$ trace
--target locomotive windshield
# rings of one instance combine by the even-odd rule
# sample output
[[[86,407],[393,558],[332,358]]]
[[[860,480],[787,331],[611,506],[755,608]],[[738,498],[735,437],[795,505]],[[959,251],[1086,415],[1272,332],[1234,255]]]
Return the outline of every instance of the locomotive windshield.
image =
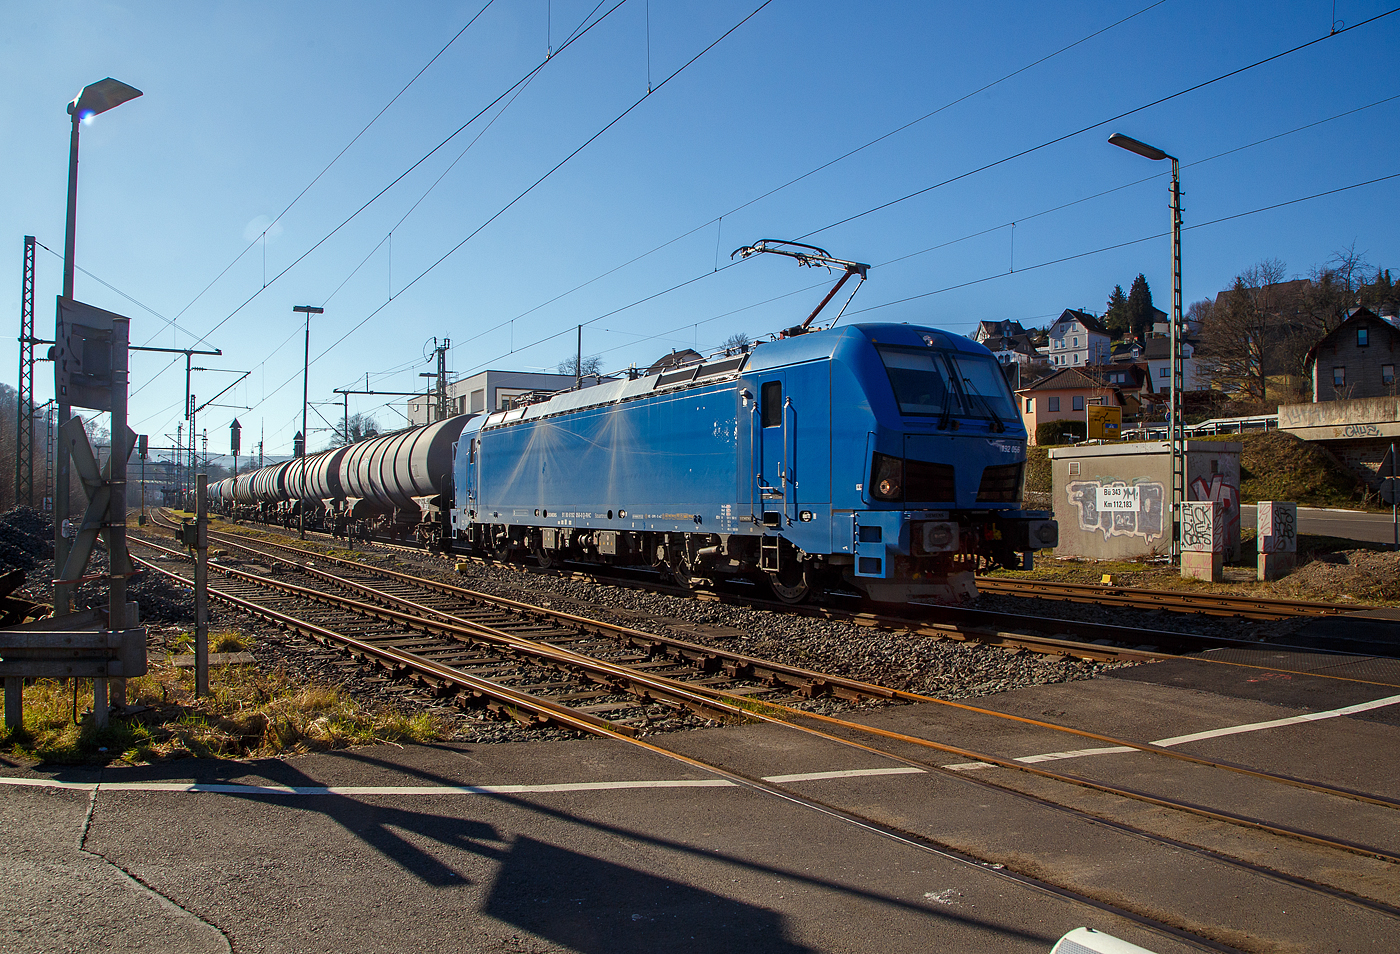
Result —
[[[950,373],[941,353],[930,349],[910,349],[876,346],[884,363],[902,414],[909,415],[943,415],[951,403],[955,408],[958,402],[948,383]]]
[[[1014,420],[1016,416],[1014,401],[999,365],[989,356],[950,352],[935,349],[907,348],[876,345],[885,366],[902,414],[912,416],[944,416],[955,414],[962,417],[985,418],[1000,422]]]

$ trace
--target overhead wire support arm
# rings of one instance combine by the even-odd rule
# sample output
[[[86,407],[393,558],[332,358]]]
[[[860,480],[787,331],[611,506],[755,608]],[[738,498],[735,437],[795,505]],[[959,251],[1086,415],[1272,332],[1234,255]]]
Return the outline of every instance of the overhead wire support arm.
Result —
[[[826,295],[801,325],[786,329],[781,333],[785,338],[806,333],[814,320],[853,275],[864,281],[870,265],[862,263],[838,259],[822,248],[789,240],[763,239],[751,245],[742,247],[731,253],[731,260],[735,257],[746,258],[759,253],[779,254],[793,258],[802,266],[813,267],[840,268],[844,272]]]

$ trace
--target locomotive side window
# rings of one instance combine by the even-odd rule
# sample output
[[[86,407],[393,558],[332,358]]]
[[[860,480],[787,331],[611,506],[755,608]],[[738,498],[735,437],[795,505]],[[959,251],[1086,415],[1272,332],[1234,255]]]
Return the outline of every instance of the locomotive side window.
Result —
[[[779,381],[765,382],[761,388],[761,422],[763,427],[776,427],[782,425],[782,383]]]

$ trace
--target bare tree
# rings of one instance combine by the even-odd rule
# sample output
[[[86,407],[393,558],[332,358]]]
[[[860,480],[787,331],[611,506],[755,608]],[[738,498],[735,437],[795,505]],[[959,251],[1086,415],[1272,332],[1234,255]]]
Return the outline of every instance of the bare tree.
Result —
[[[348,418],[348,434],[344,420],[337,424],[334,428],[331,446],[341,446],[354,443],[372,436],[377,436],[378,426],[376,419],[371,415],[356,413]]]
[[[591,376],[601,374],[601,355],[583,357],[581,367],[577,356],[572,356],[560,362],[557,367],[558,373],[579,376]]]
[[[749,351],[752,346],[752,339],[746,333],[740,332],[736,332],[728,337],[724,342],[723,346],[725,353],[731,355],[745,353]]]
[[[1281,305],[1279,285],[1285,276],[1285,263],[1271,258],[1250,267],[1236,277],[1232,288],[1214,305],[1206,309],[1199,355],[1215,385],[1227,391],[1242,391],[1262,403],[1267,397],[1268,375],[1277,358],[1278,341],[1277,334]]]
[[[1312,270],[1309,283],[1303,295],[1302,310],[1309,328],[1310,336],[1314,341],[1333,330],[1345,320],[1350,309],[1359,303],[1359,297],[1367,264],[1363,253],[1358,253],[1353,246],[1335,251],[1326,263]]]

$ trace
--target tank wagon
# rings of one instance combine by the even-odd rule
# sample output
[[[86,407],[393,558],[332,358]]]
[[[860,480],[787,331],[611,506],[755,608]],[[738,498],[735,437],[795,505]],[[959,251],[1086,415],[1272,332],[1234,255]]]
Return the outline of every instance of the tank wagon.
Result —
[[[461,415],[360,442],[346,449],[339,462],[338,479],[347,512],[352,520],[373,520],[397,537],[415,533],[420,542],[434,549],[442,546],[448,534],[454,448],[459,436],[472,415]]]
[[[844,580],[878,601],[969,598],[975,594],[974,571],[981,566],[1029,567],[1034,550],[1056,546],[1059,529],[1048,513],[1021,511],[1027,435],[1001,370],[985,346],[930,327],[868,323],[802,334],[759,345],[750,353],[556,395],[549,400],[465,421],[455,455],[451,528],[454,546],[505,556],[530,552],[544,565],[563,560],[653,566],[682,581],[692,575],[765,577],[779,598],[795,602]]]
[[[469,416],[460,416],[269,466],[215,484],[213,499],[223,512],[236,517],[289,524],[304,511],[308,528],[344,533],[380,530],[401,538],[413,533],[428,546],[441,547],[451,500],[452,455],[455,442]]]

